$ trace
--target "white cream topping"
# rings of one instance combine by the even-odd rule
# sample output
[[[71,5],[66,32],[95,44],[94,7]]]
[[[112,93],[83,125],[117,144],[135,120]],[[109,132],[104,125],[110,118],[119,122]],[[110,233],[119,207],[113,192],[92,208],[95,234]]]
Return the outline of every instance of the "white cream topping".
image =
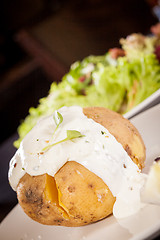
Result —
[[[144,184],[145,178],[135,163],[131,159],[122,146],[108,130],[98,123],[91,119],[88,119],[83,113],[83,108],[77,106],[63,107],[57,111],[63,116],[63,121],[59,126],[55,133],[54,132],[56,126],[53,115],[42,119],[36,125],[25,137],[21,143],[20,147],[12,159],[11,158],[9,173],[9,180],[12,187],[15,191],[21,177],[26,173],[35,176],[46,173],[52,176],[68,161],[76,161],[100,177],[108,186],[114,196],[116,196],[116,201],[114,205],[113,212],[115,217],[120,218],[128,216],[137,212],[141,208],[142,204],[140,200],[140,190]],[[60,143],[51,147],[46,150],[43,149],[49,145],[65,139],[67,130],[74,130],[78,131],[85,136]]]

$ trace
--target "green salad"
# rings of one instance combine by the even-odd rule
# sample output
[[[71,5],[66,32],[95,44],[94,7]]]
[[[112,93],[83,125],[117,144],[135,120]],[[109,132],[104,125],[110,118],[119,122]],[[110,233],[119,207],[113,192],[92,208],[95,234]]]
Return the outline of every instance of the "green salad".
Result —
[[[52,82],[48,96],[39,100],[39,105],[35,108],[31,107],[29,110],[29,114],[18,128],[19,139],[13,144],[18,148],[21,141],[24,137],[33,127],[40,118],[52,114],[55,110],[65,106],[78,105],[82,107],[93,106],[99,106],[106,107],[122,114],[126,113],[160,88],[160,65],[158,57],[159,56],[158,52],[160,43],[158,35],[146,36],[139,34],[132,34],[125,39],[121,39],[120,42],[122,47],[110,49],[107,53],[102,56],[90,56],[81,61],[78,61],[71,65],[70,71],[63,77],[61,83]]]

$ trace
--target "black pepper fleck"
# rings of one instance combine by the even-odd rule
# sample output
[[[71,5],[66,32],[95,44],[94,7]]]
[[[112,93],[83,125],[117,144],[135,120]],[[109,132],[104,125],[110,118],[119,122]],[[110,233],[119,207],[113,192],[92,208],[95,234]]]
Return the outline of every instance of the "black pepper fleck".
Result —
[[[160,161],[160,157],[158,157],[153,161],[157,162]]]

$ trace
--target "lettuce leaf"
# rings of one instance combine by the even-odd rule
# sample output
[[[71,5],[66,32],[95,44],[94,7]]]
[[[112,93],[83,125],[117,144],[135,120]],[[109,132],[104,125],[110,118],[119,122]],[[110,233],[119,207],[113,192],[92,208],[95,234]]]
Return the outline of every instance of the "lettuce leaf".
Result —
[[[128,111],[141,102],[153,93],[160,88],[160,65],[155,54],[150,51],[142,51],[142,48],[139,52],[136,48],[136,57],[131,58],[131,55],[118,58],[113,61],[110,61],[109,52],[102,56],[90,56],[84,59],[82,62],[78,61],[72,65],[69,72],[63,77],[61,82],[58,84],[54,82],[51,85],[49,93],[47,97],[40,99],[39,104],[36,108],[31,107],[29,110],[29,114],[18,128],[19,138],[14,144],[17,148],[24,137],[33,127],[39,119],[52,113],[63,106],[67,106],[78,105],[82,107],[91,106],[102,106],[118,112],[122,114]]]

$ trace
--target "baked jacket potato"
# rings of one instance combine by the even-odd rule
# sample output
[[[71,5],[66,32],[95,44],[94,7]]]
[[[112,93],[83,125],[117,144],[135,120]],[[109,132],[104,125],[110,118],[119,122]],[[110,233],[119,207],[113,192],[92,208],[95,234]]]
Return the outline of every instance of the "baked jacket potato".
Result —
[[[116,199],[112,194],[107,185],[103,181],[103,180],[80,164],[74,161],[69,161],[61,167],[54,177],[45,174],[37,176],[31,176],[27,173],[21,178],[17,187],[17,194],[18,200],[25,213],[34,220],[40,223],[48,225],[79,226],[95,222],[104,218],[111,214],[113,210],[113,206]],[[98,107],[89,107],[83,109],[84,114],[88,117],[99,123],[109,130],[109,131],[117,140],[121,144],[133,161],[137,164],[140,169],[142,169],[144,165],[145,155],[145,146],[139,133],[135,127],[126,119],[117,113],[107,109]]]

